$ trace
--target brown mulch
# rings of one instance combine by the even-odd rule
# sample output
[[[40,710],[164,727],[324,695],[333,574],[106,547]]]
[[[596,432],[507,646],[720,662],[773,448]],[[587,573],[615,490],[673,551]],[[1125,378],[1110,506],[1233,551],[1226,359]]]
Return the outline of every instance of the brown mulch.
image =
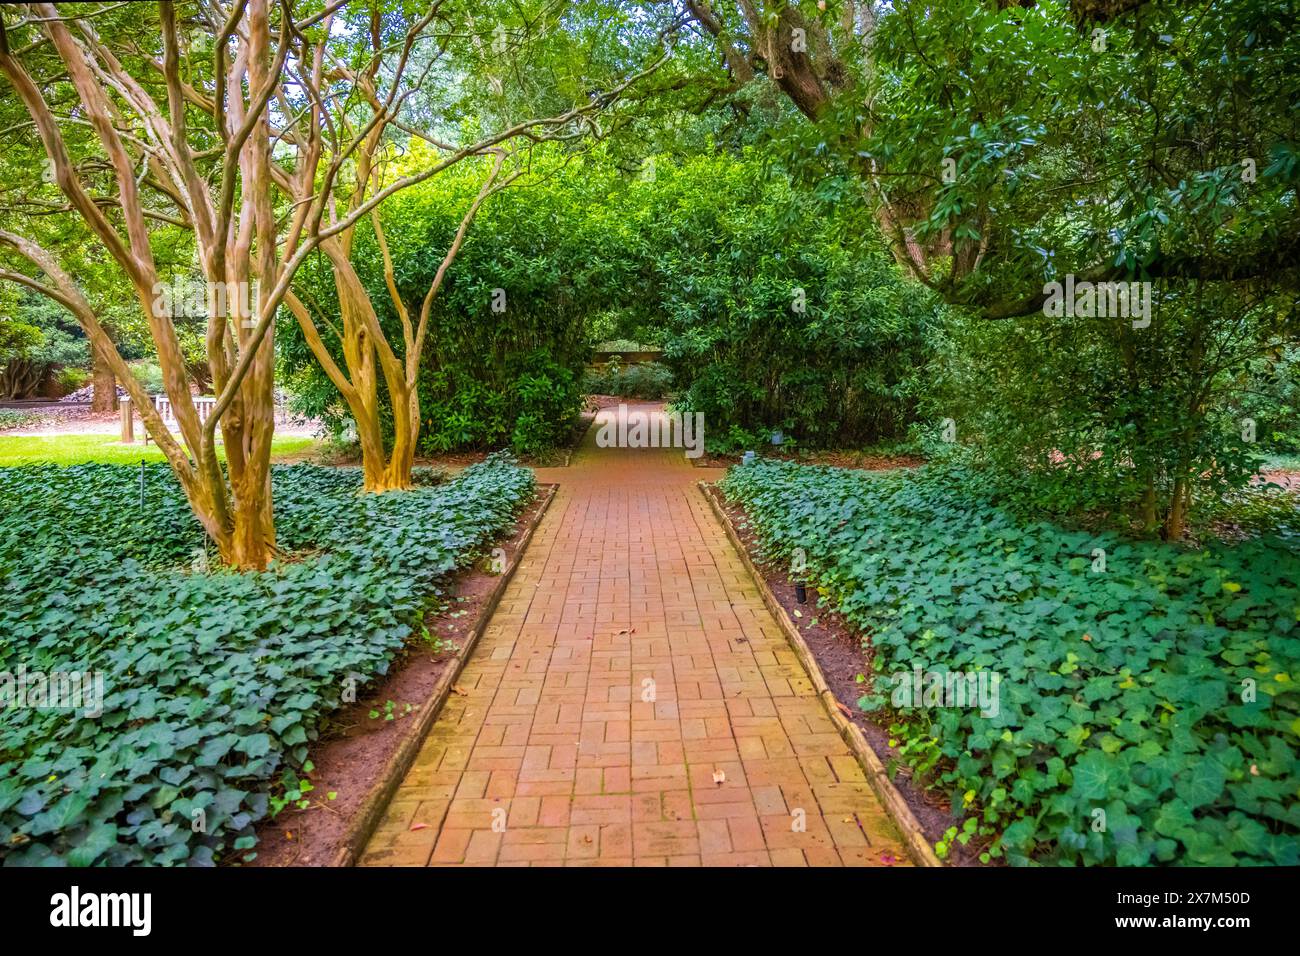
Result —
[[[248,866],[329,866],[343,846],[350,822],[374,786],[378,785],[387,762],[403,740],[409,721],[414,720],[446,669],[455,661],[468,636],[484,618],[488,599],[501,577],[486,571],[482,561],[455,574],[443,587],[444,608],[425,617],[429,632],[441,638],[436,647],[414,638],[381,681],[331,717],[321,739],[311,747],[313,798],[308,810],[289,809],[257,826],[257,857]],[[536,523],[550,486],[539,486],[537,497],[521,513],[507,537],[494,545],[505,549],[508,561],[513,561],[528,530]],[[386,719],[386,703],[393,702],[393,720]]]
[[[859,677],[871,677],[871,668],[865,651],[869,642],[832,608],[818,607],[816,590],[808,591],[806,604],[798,604],[795,585],[785,570],[761,559],[755,531],[742,507],[727,501],[714,486],[706,486],[706,490],[729,517],[746,551],[774,595],[806,642],[844,714],[860,728],[872,749],[888,768],[895,755],[889,744],[888,728],[858,708],[857,701],[863,694]],[[927,839],[932,845],[942,839],[946,830],[957,822],[952,815],[950,802],[940,793],[922,788],[913,781],[911,768],[900,766],[893,772],[892,781],[916,817]],[[978,852],[954,842],[945,863],[957,866],[978,866]]]

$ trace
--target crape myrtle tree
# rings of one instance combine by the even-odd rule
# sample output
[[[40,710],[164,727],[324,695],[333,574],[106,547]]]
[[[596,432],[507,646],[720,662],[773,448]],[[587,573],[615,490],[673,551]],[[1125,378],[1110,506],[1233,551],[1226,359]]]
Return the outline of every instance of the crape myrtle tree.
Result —
[[[273,319],[294,271],[319,238],[324,198],[277,213],[274,193],[294,179],[316,179],[322,150],[298,150],[288,159],[274,155],[284,132],[273,125],[272,103],[298,97],[288,89],[286,63],[306,51],[327,12],[260,0],[240,0],[231,6],[159,4],[156,8],[31,4],[4,11],[0,36],[0,71],[30,122],[8,132],[12,138],[37,138],[66,211],[102,244],[125,277],[145,316],[181,436],[178,442],[132,376],[91,303],[66,265],[19,226],[0,231],[0,243],[31,268],[5,270],[0,276],[44,292],[74,314],[100,360],[107,364],[140,410],[145,428],[167,458],[196,516],[226,562],[240,568],[263,568],[275,551],[269,464],[273,419]],[[191,397],[181,345],[164,298],[154,243],[172,227],[189,231],[209,291],[207,322],[207,359],[217,399],[211,415],[202,421]],[[216,454],[216,427],[221,427],[228,464],[224,473]],[[95,135],[69,137],[68,128],[86,126]],[[289,112],[279,122],[296,122]]]
[[[349,271],[350,231],[387,197],[468,157],[496,151],[490,190],[505,164],[504,141],[579,126],[618,95],[585,98],[556,119],[528,122],[455,146],[439,137],[426,103],[423,135],[446,149],[427,167],[384,179],[374,166],[376,152],[388,131],[418,129],[403,117],[408,99],[427,82],[457,83],[458,74],[438,70],[438,56],[416,50],[440,49],[458,37],[459,22],[446,20],[444,2],[390,9],[371,3],[236,0],[232,3],[22,5],[0,14],[0,71],[13,97],[6,97],[6,119],[16,101],[25,115],[5,135],[27,149],[38,142],[51,192],[41,223],[5,215],[0,247],[6,255],[0,277],[46,294],[74,314],[98,360],[108,365],[140,410],[145,427],[171,465],[197,517],[227,563],[239,568],[261,568],[276,554],[270,479],[270,446],[273,429],[274,320],[282,303],[310,328],[310,318],[290,292],[295,272],[319,248],[339,268],[344,297],[363,295]],[[60,215],[102,243],[145,316],[182,439],[178,442],[127,369],[103,322],[56,246],[41,245]],[[190,240],[208,290],[205,340],[208,375],[217,397],[209,417],[201,418],[191,398],[185,356],[165,296],[157,251],[179,229]],[[401,397],[412,352],[400,361],[384,341],[367,303],[349,300],[349,326],[339,332],[357,359],[338,380],[363,404],[371,399],[376,357],[388,388]],[[376,461],[372,450],[366,484],[375,489],[409,484],[409,451],[400,452],[396,469]],[[216,428],[220,427],[226,454],[224,472],[217,458]],[[353,6],[365,12],[348,19],[340,12]],[[418,329],[406,342],[418,350]]]
[[[719,62],[741,90],[754,74],[782,91],[802,119],[785,143],[820,173],[855,177],[877,208],[877,221],[904,270],[959,309],[948,392],[965,437],[977,439],[1003,465],[1047,475],[1063,467],[1097,479],[1108,509],[1130,508],[1145,528],[1181,538],[1197,486],[1222,489],[1250,479],[1237,438],[1249,428],[1217,417],[1243,368],[1295,341],[1300,215],[1296,194],[1300,49],[1293,3],[1282,0],[1003,3],[992,0],[884,4],[682,0],[719,47]],[[1050,284],[1068,278],[1079,283],[1149,283],[1150,316],[1103,313],[1094,304],[1053,315]],[[1086,352],[1093,360],[1088,375],[1075,359]]]
[[[326,215],[331,224],[347,218],[344,229],[334,225],[319,247],[328,260],[335,292],[334,308],[317,308],[291,291],[286,298],[306,344],[349,408],[361,450],[365,488],[373,492],[409,488],[422,419],[417,381],[430,324],[431,309],[473,221],[487,199],[525,174],[532,149],[543,143],[570,143],[601,134],[600,121],[628,90],[657,71],[669,58],[664,42],[675,26],[671,20],[655,31],[641,64],[599,64],[602,89],[542,98],[527,95],[525,73],[543,68],[557,73],[592,65],[590,59],[574,61],[566,22],[557,16],[563,7],[551,3],[501,6],[434,3],[405,37],[373,5],[346,31],[365,38],[351,49],[321,46],[306,71],[305,88],[324,89],[332,82],[345,83],[349,92],[338,109],[317,101],[309,104],[307,130],[324,136],[336,152],[349,136],[355,144],[346,176],[333,179]],[[414,178],[408,171],[417,166],[440,172],[461,163],[477,161],[483,166],[481,187],[468,205],[431,281],[416,301],[408,303],[398,287],[398,265],[394,263],[378,206],[371,205],[368,222],[382,260],[386,290],[400,326],[400,341],[391,341],[353,256],[371,247],[356,244],[357,210]],[[380,89],[385,50],[397,48],[396,69],[424,76],[465,75],[468,95],[489,100],[487,108],[459,103],[455,112],[480,114],[456,128],[438,119],[440,100],[430,91],[412,86],[414,118],[406,118],[393,109],[393,90],[385,98]],[[296,202],[306,202],[317,184],[303,181]],[[342,363],[337,361],[331,343],[341,347]],[[535,109],[537,118],[517,117]],[[429,41],[417,47],[416,34]]]
[[[403,325],[395,302],[407,303],[428,325],[417,378],[420,411],[419,448],[433,454],[466,447],[493,448],[509,443],[517,453],[536,454],[569,437],[582,402],[577,382],[590,352],[584,331],[586,315],[612,296],[628,296],[626,234],[601,218],[608,189],[625,188],[625,182],[611,183],[603,145],[595,150],[569,142],[552,142],[530,149],[527,173],[482,206],[450,269],[443,270],[446,252],[455,242],[466,214],[483,187],[487,162],[467,163],[403,192],[384,204],[381,232],[362,223],[353,255],[388,334],[400,343]],[[279,342],[282,375],[291,385],[296,410],[322,419],[335,436],[349,431],[353,416],[296,329],[283,329]],[[324,258],[303,268],[298,294],[338,321],[334,271]],[[445,275],[424,317],[426,294],[441,270]],[[340,365],[345,361],[336,339],[326,340]],[[427,147],[413,142],[409,160],[414,162]],[[393,416],[384,408],[384,428],[392,429]],[[396,279],[397,295],[387,288]]]

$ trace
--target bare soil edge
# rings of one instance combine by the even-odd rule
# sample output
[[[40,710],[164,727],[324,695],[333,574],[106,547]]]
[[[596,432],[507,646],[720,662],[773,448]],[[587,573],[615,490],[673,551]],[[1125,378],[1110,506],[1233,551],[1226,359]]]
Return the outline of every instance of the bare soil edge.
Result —
[[[760,591],[764,602],[795,651],[810,679],[826,712],[862,766],[870,786],[903,835],[906,848],[914,864],[925,867],[940,867],[944,865],[934,853],[930,839],[905,798],[890,778],[882,761],[868,742],[861,728],[844,713],[848,706],[839,700],[829,686],[813,652],[769,586],[766,577],[755,565],[729,516],[721,506],[710,484],[699,481],[698,488],[726,532],[728,537]]]
[[[558,485],[539,485],[536,497],[522,512],[508,540],[494,542],[506,550],[507,562],[504,572],[494,576],[476,566],[454,575],[447,589],[448,606],[443,613],[430,615],[426,623],[434,633],[457,632],[451,638],[456,648],[431,659],[416,652],[399,659],[379,685],[335,716],[337,723],[363,720],[371,709],[383,710],[387,701],[401,699],[432,684],[425,697],[411,708],[411,715],[400,714],[361,739],[346,734],[331,733],[312,747],[311,758],[316,766],[312,807],[304,811],[289,811],[258,825],[258,857],[249,866],[353,866],[376,828],[401,781],[405,777],[516,570],[534,532],[554,498]],[[470,601],[471,621],[456,617],[458,596]],[[345,794],[336,779],[361,784]],[[325,793],[338,786],[339,798],[328,802]]]

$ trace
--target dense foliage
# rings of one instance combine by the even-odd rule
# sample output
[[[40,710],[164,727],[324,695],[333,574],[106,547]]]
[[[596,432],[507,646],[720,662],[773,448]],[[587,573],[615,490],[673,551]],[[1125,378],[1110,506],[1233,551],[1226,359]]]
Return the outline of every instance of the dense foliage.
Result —
[[[659,170],[655,183],[642,188],[645,200],[626,215],[639,225],[651,269],[648,299],[662,311],[664,357],[679,376],[682,409],[704,412],[707,432],[715,445],[734,429],[765,434],[777,428],[804,445],[838,447],[903,436],[913,417],[933,329],[941,316],[937,305],[905,281],[877,236],[861,227],[870,214],[854,192],[823,194],[799,186],[748,150],[743,156],[698,158],[678,167]]]
[[[531,472],[495,456],[444,485],[385,495],[360,495],[357,471],[292,465],[274,469],[281,546],[292,555],[261,573],[208,572],[203,536],[166,466],[35,466],[0,470],[0,672],[100,672],[104,675],[103,715],[90,718],[77,711],[10,706],[0,709],[0,854],[7,865],[208,864],[253,849],[253,826],[276,802],[298,796],[310,745],[348,688],[383,674],[404,643],[423,631],[423,612],[437,596],[439,577],[463,564],[505,527],[534,488]]]
[[[884,242],[919,285],[959,309],[943,355],[930,363],[922,419],[955,423],[956,441],[978,447],[983,463],[1024,480],[1037,501],[1061,510],[1099,509],[1178,539],[1197,500],[1217,498],[1248,479],[1249,418],[1256,424],[1258,450],[1283,450],[1291,427],[1282,351],[1300,334],[1297,206],[1300,50],[1291,0],[1145,0],[1129,3],[1021,3],[828,0],[816,5],[715,0],[696,21],[734,81],[745,141],[792,173],[803,195],[866,197],[858,228]],[[1048,282],[1145,282],[1150,315],[1043,314]],[[757,371],[740,369],[733,392],[773,388]],[[781,55],[786,38],[801,31],[808,39],[804,55]]]
[[[1256,359],[1243,377],[1242,387],[1234,396],[1234,404],[1229,414],[1234,423],[1251,423],[1260,450],[1267,452],[1293,453],[1300,452],[1300,347],[1290,346],[1274,354]]]
[[[1149,328],[1133,329],[1129,321],[1104,318],[1058,321],[1045,318],[1017,323],[978,321],[951,322],[925,404],[932,420],[952,419],[957,442],[1000,474],[1016,476],[1025,497],[1058,514],[1106,513],[1151,533],[1164,524],[1167,537],[1182,538],[1189,513],[1200,500],[1214,500],[1245,485],[1254,474],[1260,449],[1282,449],[1295,418],[1287,410],[1281,379],[1269,375],[1273,361],[1261,354],[1258,314],[1208,293],[1202,303],[1171,304]]]
[[[584,374],[582,383],[585,394],[601,394],[648,400],[664,399],[672,389],[673,379],[671,370],[659,362],[646,362],[625,365],[613,359],[601,366],[588,369]]]
[[[522,453],[535,453],[566,442],[582,403],[580,378],[589,350],[582,319],[594,295],[610,294],[591,285],[613,279],[588,244],[579,212],[587,195],[578,176],[570,176],[507,189],[485,203],[432,305],[428,342],[421,358],[418,387],[422,415],[420,445],[424,452],[509,446]],[[392,253],[399,292],[415,315],[460,222],[480,186],[481,170],[447,173],[395,197],[384,210],[384,227]],[[322,417],[337,432],[344,431],[347,410],[305,346],[293,322],[282,322],[281,351],[299,411]],[[362,276],[385,325],[400,339],[399,325],[388,298],[372,231],[360,232]],[[305,267],[300,282],[302,294],[327,314],[336,309],[328,262],[322,259]]]
[[[73,367],[89,363],[89,351],[85,338],[67,313],[50,300],[32,293],[24,293],[18,299],[11,318],[0,321],[0,399],[21,399],[34,397],[54,371],[64,366]]]
[[[722,489],[747,509],[769,558],[788,559],[802,547],[810,581],[868,640],[874,679],[859,704],[870,711],[890,707],[899,759],[950,796],[961,836],[1014,863],[1200,864],[1300,863],[1300,700],[1294,680],[1300,663],[1300,524],[1235,545],[1215,544],[1198,551],[1065,528],[1009,510],[977,475],[954,469],[880,474],[761,461],[729,472]],[[998,713],[948,706],[893,707],[893,674],[924,671],[1000,673]]]
[[[958,299],[995,314],[1028,315],[1039,311],[1043,283],[1074,272],[1081,278],[1152,280],[1178,295],[1203,286],[1231,290],[1245,303],[1265,305],[1271,293],[1297,291],[1295,189],[1300,173],[1296,152],[1300,120],[1293,106],[1300,91],[1300,43],[1294,30],[1295,8],[1289,0],[1198,0],[1188,3],[1146,2],[1103,24],[1080,24],[1055,0],[1024,6],[955,0],[941,5],[903,2],[882,18],[875,38],[870,116],[846,96],[832,121],[866,135],[852,142],[883,169],[882,194],[917,208],[921,237],[946,239],[952,270],[923,271],[926,279]],[[1294,324],[1295,314],[1286,308],[1273,319]]]
[[[765,435],[778,428],[806,445],[836,445],[902,436],[912,420],[939,308],[905,282],[880,241],[860,230],[865,208],[851,196],[817,196],[753,154],[699,156],[676,163],[655,162],[630,175],[599,151],[548,168],[546,174],[495,196],[479,215],[433,306],[431,332],[420,381],[425,450],[511,445],[523,452],[566,436],[581,395],[581,371],[594,339],[615,333],[661,341],[685,409],[703,412],[710,438],[725,440],[735,429]],[[403,297],[417,306],[478,183],[472,176],[442,176],[387,203],[383,216]],[[318,414],[338,406],[334,391],[286,325],[281,338],[303,409]],[[645,398],[663,397],[668,382],[604,383],[592,378],[588,389]],[[383,276],[376,266],[366,278],[375,302],[383,301]],[[304,281],[314,301],[328,302],[330,290]],[[324,269],[304,273],[326,281]]]
[[[879,21],[869,117],[848,97],[834,109],[842,146],[881,169],[880,194],[906,215],[929,254],[915,272],[949,301],[964,304],[982,321],[963,327],[943,364],[948,383],[934,417],[947,417],[1005,473],[1033,475],[1047,499],[1066,510],[1097,507],[1126,513],[1179,539],[1196,496],[1214,497],[1246,481],[1239,397],[1270,379],[1269,361],[1300,329],[1296,248],[1300,75],[1294,4],[1280,0],[1134,4],[1131,11],[1098,24],[1073,19],[1059,1],[1016,6],[957,0],[942,5],[901,3]],[[1144,282],[1150,306],[1141,316],[1111,309],[1045,316],[1047,282]]]

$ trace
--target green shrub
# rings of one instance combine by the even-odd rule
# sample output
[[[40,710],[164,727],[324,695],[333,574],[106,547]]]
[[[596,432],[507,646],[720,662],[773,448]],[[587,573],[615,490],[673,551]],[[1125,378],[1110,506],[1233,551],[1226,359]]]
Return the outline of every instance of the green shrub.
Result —
[[[721,454],[734,454],[751,451],[761,454],[771,446],[771,433],[762,434],[733,424],[724,432],[706,431],[706,448],[711,452]]]
[[[1253,376],[1264,382],[1258,339],[1279,334],[1267,303],[1237,306],[1229,293],[1211,288],[1194,297],[1156,282],[1153,295],[1159,308],[1149,327],[1135,329],[1128,319],[1076,318],[1063,323],[1039,317],[1001,322],[951,320],[924,407],[936,421],[951,418],[959,444],[1016,483],[1027,503],[1064,516],[1090,512],[1176,540],[1184,536],[1189,508],[1245,486],[1254,474],[1258,449],[1296,421],[1287,410],[1289,370],[1283,362],[1270,392],[1243,396],[1244,386]],[[1243,418],[1256,419],[1258,435],[1254,444],[1243,433]],[[1253,396],[1247,408],[1234,403]]]
[[[73,367],[59,369],[55,377],[55,382],[60,394],[65,395],[78,390],[89,382],[91,375],[87,370]]]
[[[602,290],[616,281],[589,236],[588,220],[578,213],[607,187],[603,180],[588,184],[571,175],[501,192],[483,206],[431,306],[428,331],[417,380],[421,419],[420,450],[427,453],[509,447],[531,454],[566,441],[582,403],[580,373],[590,351],[583,322],[591,302],[610,293]],[[466,211],[481,186],[480,172],[467,165],[401,193],[383,206],[385,227],[396,268],[399,291],[415,316]],[[328,427],[343,429],[345,413],[340,397],[305,345],[294,321],[277,326],[277,348],[297,412],[321,417]],[[364,224],[358,230],[358,268],[391,341],[402,342],[401,328],[386,288],[373,235]],[[335,316],[337,307],[329,261],[308,261],[294,284],[325,315]],[[503,312],[492,311],[496,289],[504,293]]]
[[[25,289],[18,293],[12,315],[0,316],[0,398],[34,398],[51,376],[57,376],[61,367],[89,363],[88,343],[72,316],[53,300]]]
[[[1276,356],[1255,359],[1251,362],[1241,390],[1233,403],[1231,419],[1239,424],[1248,420],[1253,423],[1258,447],[1261,451],[1271,454],[1300,452],[1300,345],[1281,349]]]
[[[957,840],[988,843],[987,858],[1005,855],[1012,863],[1221,865],[1300,862],[1300,701],[1295,681],[1300,660],[1300,523],[1233,545],[1215,543],[1195,552],[1169,544],[1070,530],[1011,511],[986,481],[970,471],[932,466],[908,474],[875,473],[764,461],[730,471],[722,486],[728,497],[745,505],[768,557],[787,557],[804,548],[810,580],[869,639],[875,680],[859,703],[870,711],[891,706],[899,759],[969,816]],[[1000,673],[998,713],[955,707],[893,707],[892,677],[918,667],[923,671]]]
[[[707,436],[724,436],[734,426],[766,436],[778,429],[805,447],[851,447],[903,436],[914,417],[933,335],[946,314],[926,291],[904,279],[877,235],[861,226],[872,217],[857,193],[832,180],[809,190],[747,151],[738,156],[699,157],[630,190],[628,202],[640,201],[625,214],[638,228],[638,241],[649,250],[637,294],[662,327],[663,361],[672,368],[682,392],[675,399],[684,411],[704,413]]]
[[[204,537],[166,465],[145,466],[142,508],[140,469],[105,465],[0,469],[0,672],[103,672],[103,714],[96,719],[65,710],[0,707],[0,855],[6,864],[208,864],[254,848],[254,825],[279,805],[308,798],[308,753],[326,715],[338,707],[351,679],[359,686],[385,673],[403,644],[418,633],[442,575],[468,562],[507,525],[533,489],[532,473],[497,455],[443,485],[384,495],[359,495],[360,471],[299,465],[274,468],[278,543],[293,557],[264,573],[205,572]]]
[[[586,390],[646,399],[665,397],[675,380],[683,410],[704,413],[709,434],[725,434],[733,425],[766,434],[777,428],[807,446],[857,445],[902,436],[913,419],[931,339],[944,314],[930,296],[904,280],[879,238],[861,228],[871,215],[858,194],[842,187],[813,191],[764,163],[759,151],[697,157],[660,169],[654,181],[629,180],[613,157],[596,150],[579,163],[538,166],[546,175],[494,195],[478,214],[431,307],[420,377],[422,440],[427,451],[535,445],[569,429],[571,396],[584,394],[582,371],[595,341],[622,347],[662,341],[664,366],[623,367],[616,376],[586,377]],[[400,294],[415,315],[481,179],[468,166],[396,195],[382,207]],[[294,321],[277,326],[277,349],[300,412],[328,419],[342,408],[337,394],[304,346]],[[401,334],[365,224],[358,227],[356,262],[392,341]],[[551,366],[573,374],[574,388],[543,404],[515,398],[519,377],[532,372],[540,352]],[[325,316],[336,314],[329,262],[312,258],[295,278],[295,289]]]
[[[586,394],[601,394],[649,400],[663,399],[671,390],[673,377],[670,368],[656,362],[628,365],[621,365],[611,362],[602,368],[589,368],[583,375],[583,389]]]
[[[582,395],[577,375],[569,368],[549,360],[543,352],[534,353],[514,381],[510,394],[518,409],[511,435],[511,447],[520,454],[537,454],[564,444],[571,434],[574,421],[581,409]]]
[[[419,381],[422,411],[424,418],[419,447],[428,454],[467,448],[498,448],[507,444],[518,454],[535,455],[566,444],[582,404],[582,393],[574,371],[554,361],[540,351],[517,357],[503,373],[504,379],[498,386],[482,379],[483,370],[423,367]]]
[[[161,367],[157,362],[141,360],[129,363],[130,371],[139,384],[152,396],[164,393],[163,373]]]

